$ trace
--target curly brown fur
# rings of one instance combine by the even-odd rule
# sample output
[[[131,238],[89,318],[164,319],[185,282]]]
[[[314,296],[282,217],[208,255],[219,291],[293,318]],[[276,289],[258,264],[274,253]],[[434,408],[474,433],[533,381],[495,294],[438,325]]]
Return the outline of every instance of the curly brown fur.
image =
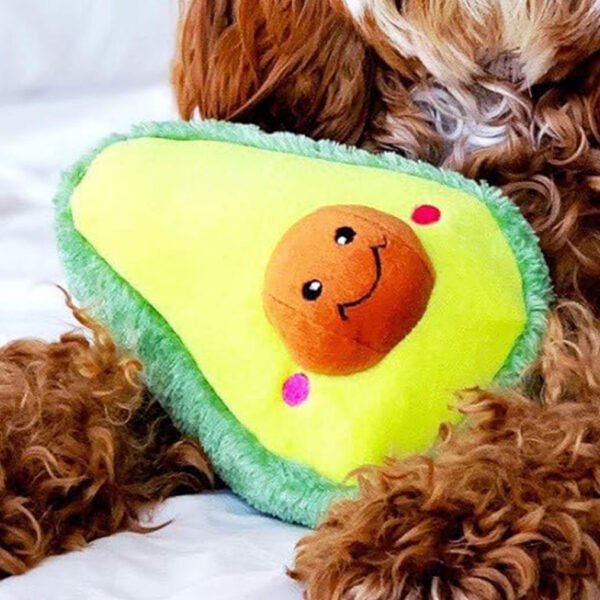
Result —
[[[403,461],[390,459],[385,466],[359,470],[359,499],[336,504],[318,530],[301,541],[292,575],[307,585],[307,600],[387,600],[403,598],[407,600],[596,600],[600,595],[600,373],[595,365],[600,361],[600,329],[565,331],[565,324],[593,318],[577,304],[562,305],[552,321],[548,357],[538,365],[538,375],[548,375],[565,363],[567,372],[577,363],[581,370],[577,377],[546,377],[537,403],[522,395],[476,390],[464,395],[459,408],[466,418],[463,432],[444,427],[433,456],[416,456]],[[583,363],[577,362],[580,351],[586,351]]]
[[[48,555],[79,548],[92,539],[126,529],[144,532],[139,518],[158,501],[174,493],[200,490],[212,484],[211,468],[196,442],[184,440],[140,385],[140,365],[136,361],[120,356],[107,333],[75,308],[74,313],[89,330],[91,340],[80,333],[66,334],[55,344],[30,339],[14,342],[0,349],[0,577],[22,573]]]
[[[263,0],[259,1],[205,0],[184,3],[185,16],[182,20],[177,58],[173,70],[173,81],[178,93],[179,110],[184,118],[190,118],[198,107],[203,117],[214,117],[254,122],[268,130],[283,129],[306,133],[316,137],[341,137],[353,143],[360,138],[366,121],[371,69],[365,48],[358,35],[341,24],[341,18],[320,0]]]
[[[396,123],[404,118],[394,102],[374,116],[366,144],[375,149],[392,149],[419,158],[425,158],[456,169],[473,178],[483,179],[500,186],[518,204],[537,232],[551,267],[555,287],[561,297],[586,299],[596,309],[600,304],[600,55],[591,58],[571,73],[569,78],[551,85],[539,85],[524,90],[512,82],[484,80],[467,86],[445,87],[429,79],[415,81],[409,92],[429,119],[421,121],[421,132],[408,135]],[[398,83],[395,75],[387,67],[375,77],[384,91]],[[422,137],[430,140],[428,145],[419,144]]]

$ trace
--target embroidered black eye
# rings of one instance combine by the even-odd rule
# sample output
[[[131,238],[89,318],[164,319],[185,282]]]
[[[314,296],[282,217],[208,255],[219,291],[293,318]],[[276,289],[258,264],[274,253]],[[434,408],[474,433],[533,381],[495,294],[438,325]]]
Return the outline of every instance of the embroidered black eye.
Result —
[[[302,288],[302,294],[304,299],[308,301],[313,301],[317,300],[323,291],[323,287],[321,282],[317,280],[312,280],[305,283]]]
[[[338,245],[346,245],[352,243],[357,233],[352,228],[347,226],[344,226],[337,229],[335,233],[335,240]]]

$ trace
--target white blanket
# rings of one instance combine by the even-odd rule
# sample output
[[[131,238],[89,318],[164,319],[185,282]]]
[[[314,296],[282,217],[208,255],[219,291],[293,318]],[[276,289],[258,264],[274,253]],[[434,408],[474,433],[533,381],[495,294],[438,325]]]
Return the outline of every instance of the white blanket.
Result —
[[[285,576],[285,566],[290,564],[295,543],[306,531],[257,514],[229,492],[172,498],[153,516],[153,523],[173,522],[160,531],[146,535],[126,533],[99,540],[83,551],[49,559],[27,574],[0,582],[0,600],[270,600],[288,600],[302,597],[300,588]],[[169,90],[164,85],[128,91],[72,96],[48,96],[28,101],[0,101],[0,342],[23,336],[54,337],[74,324],[53,284],[63,281],[54,246],[51,201],[62,171],[98,139],[113,131],[126,131],[132,122],[175,117]]]

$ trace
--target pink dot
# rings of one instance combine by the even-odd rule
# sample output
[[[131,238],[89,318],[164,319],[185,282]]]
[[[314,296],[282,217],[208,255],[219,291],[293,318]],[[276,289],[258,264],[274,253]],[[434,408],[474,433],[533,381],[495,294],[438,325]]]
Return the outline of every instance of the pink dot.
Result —
[[[285,403],[290,406],[297,406],[303,403],[308,397],[310,390],[310,383],[308,377],[302,373],[296,373],[291,376],[284,382],[282,390],[282,396]]]
[[[414,209],[412,215],[412,219],[416,224],[423,225],[427,225],[435,223],[439,221],[441,217],[441,212],[436,206],[430,205],[421,205]]]

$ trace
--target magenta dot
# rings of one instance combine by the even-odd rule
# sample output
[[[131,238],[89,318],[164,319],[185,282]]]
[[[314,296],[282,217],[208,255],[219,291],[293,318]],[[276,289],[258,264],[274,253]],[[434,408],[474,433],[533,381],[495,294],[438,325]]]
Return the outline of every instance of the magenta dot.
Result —
[[[436,206],[430,205],[420,205],[413,211],[412,215],[412,219],[416,224],[423,225],[427,225],[435,223],[439,221],[441,217],[441,212]]]
[[[308,397],[310,390],[310,383],[308,377],[302,373],[296,373],[291,376],[284,382],[282,390],[282,396],[285,403],[290,406],[297,406],[303,403]]]

